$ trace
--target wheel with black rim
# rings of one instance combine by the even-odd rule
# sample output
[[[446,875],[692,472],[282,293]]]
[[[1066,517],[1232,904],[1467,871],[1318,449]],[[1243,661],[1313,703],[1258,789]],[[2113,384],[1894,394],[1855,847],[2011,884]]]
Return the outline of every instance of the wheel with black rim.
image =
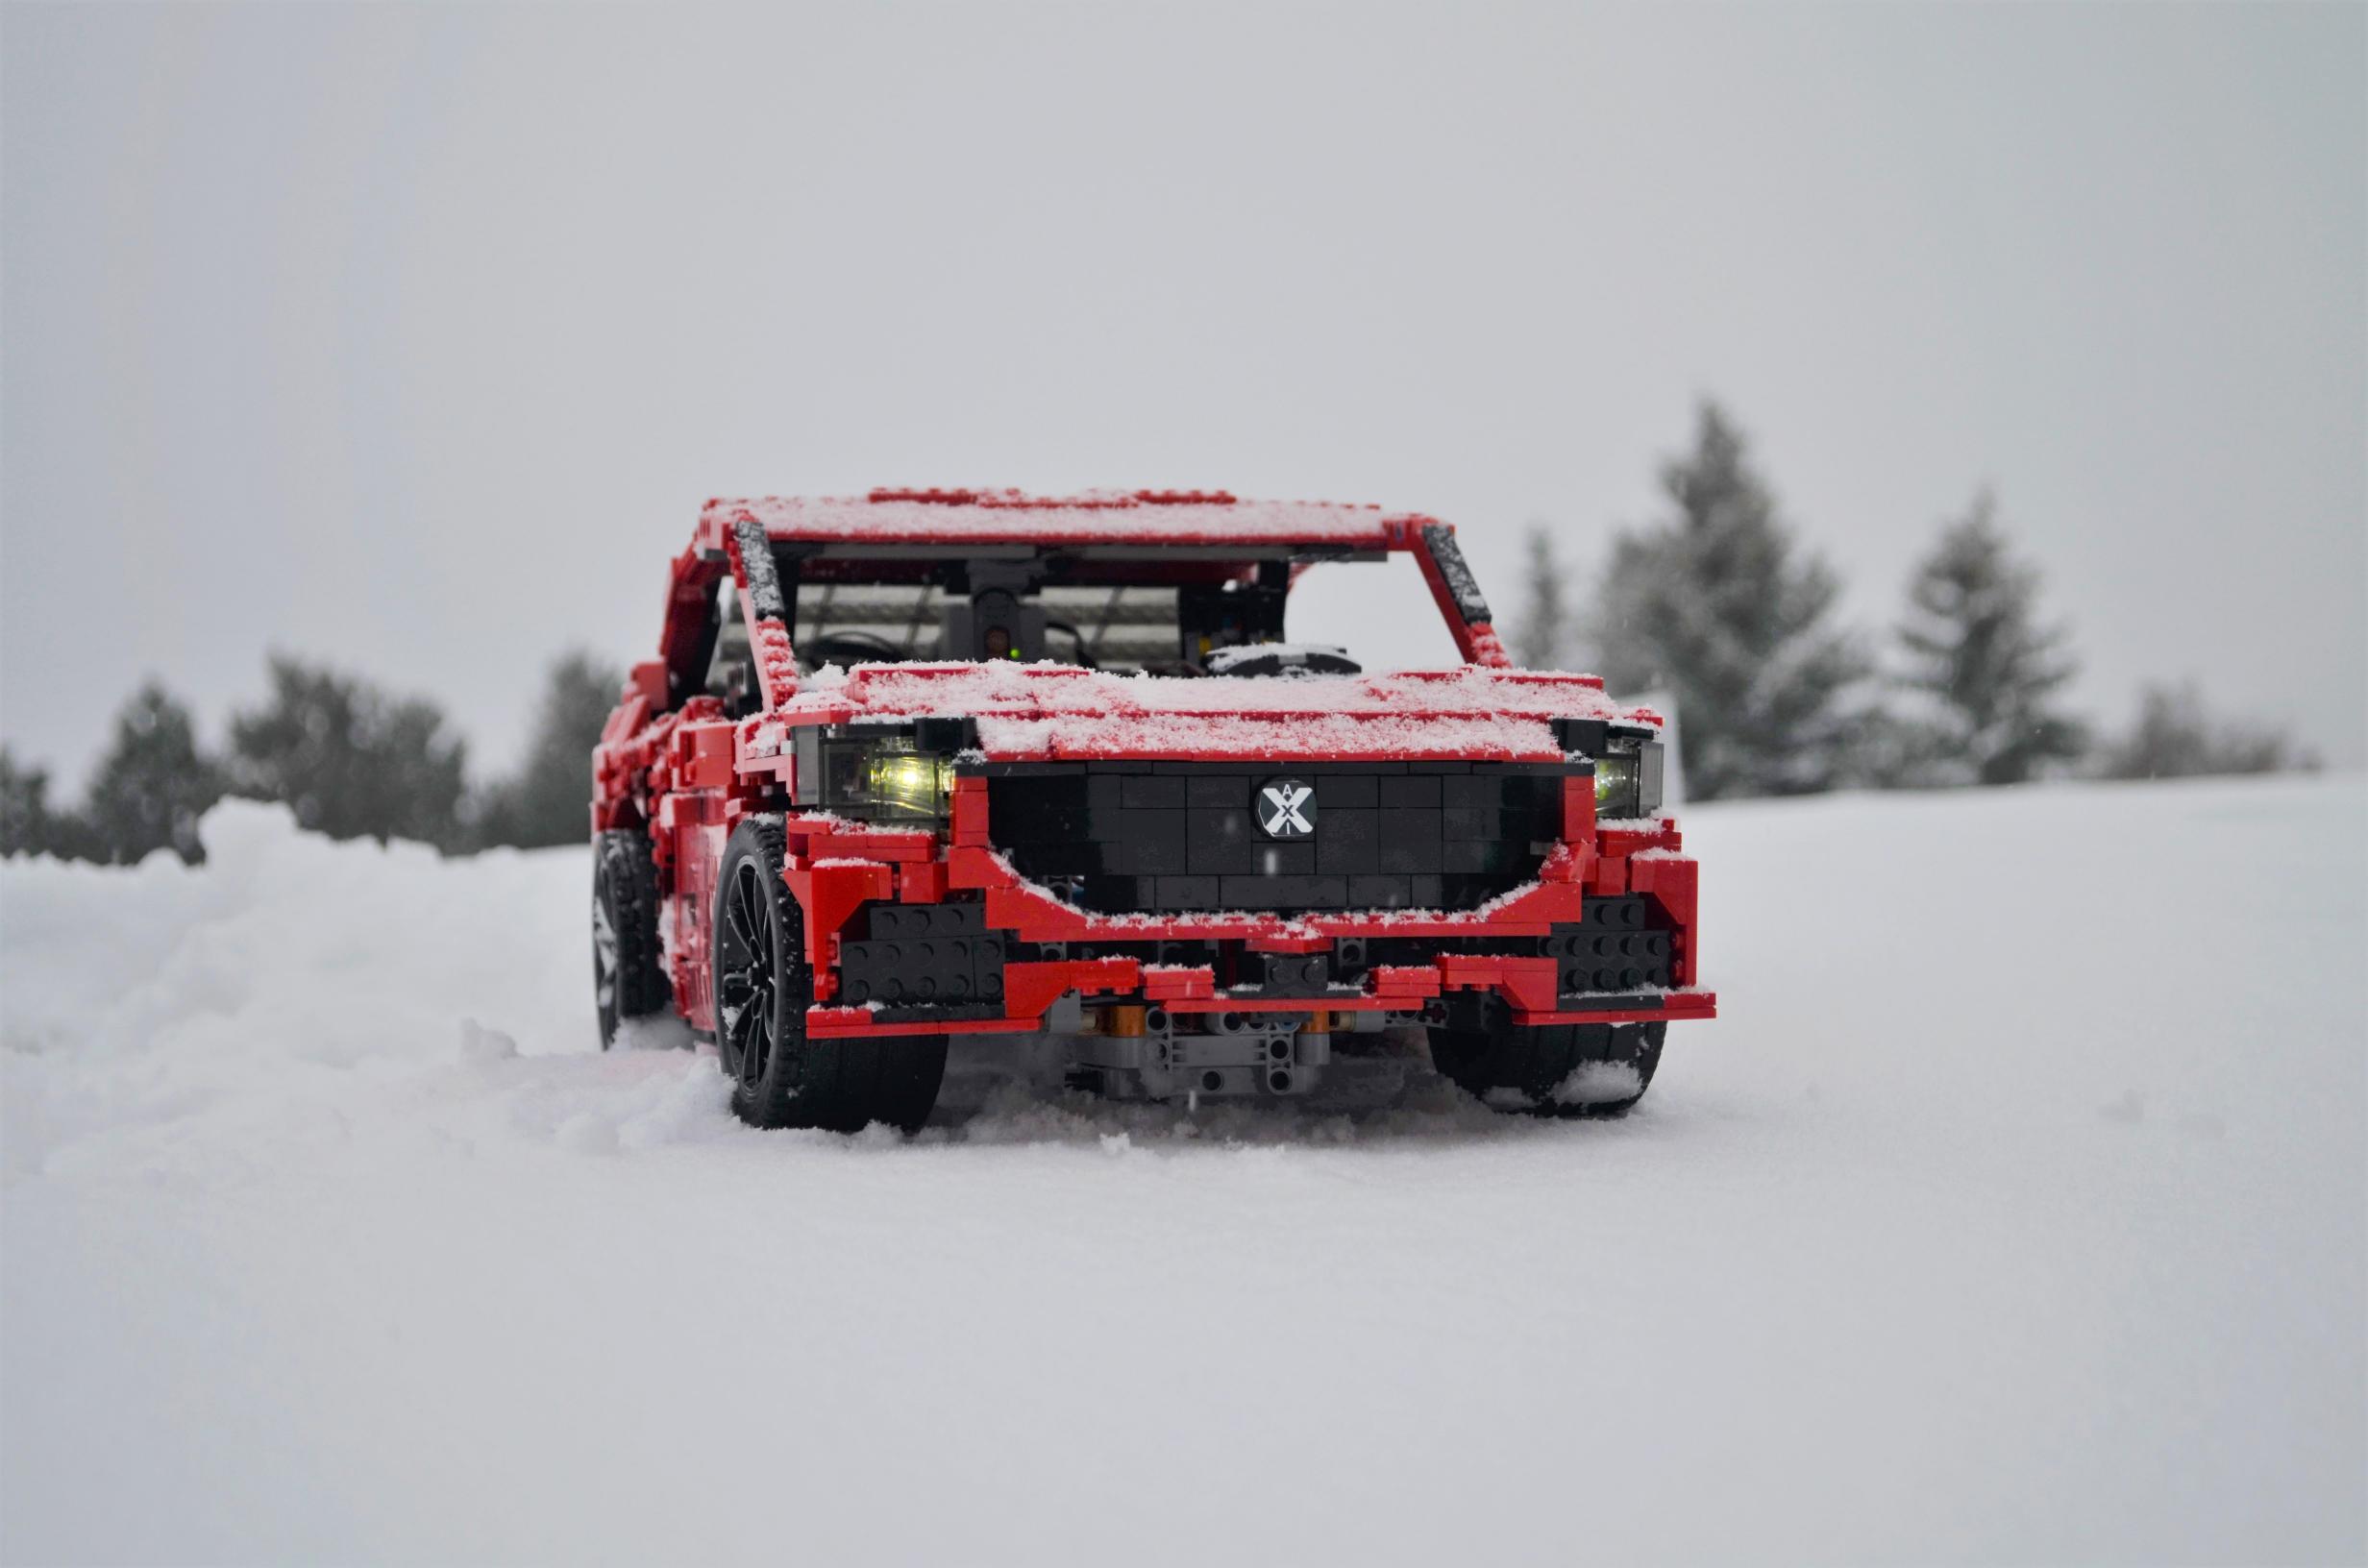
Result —
[[[671,1004],[672,992],[665,974],[658,924],[658,897],[655,873],[648,836],[631,830],[610,830],[596,837],[592,916],[594,981],[602,1048],[613,1046],[624,1020],[663,1013]]]
[[[926,1121],[943,1078],[947,1047],[944,1035],[811,1039],[804,1028],[814,982],[805,955],[802,915],[782,875],[787,847],[780,817],[749,818],[731,834],[720,868],[713,933],[717,1037],[721,1066],[733,1082],[732,1108],[741,1118],[758,1127],[808,1127],[851,1133],[878,1121],[911,1132]]]
[[[1661,1056],[1666,1023],[1517,1025],[1497,1007],[1492,1007],[1475,1027],[1433,1027],[1429,1032],[1434,1066],[1458,1086],[1499,1112],[1563,1118],[1602,1118],[1625,1115],[1648,1090]]]

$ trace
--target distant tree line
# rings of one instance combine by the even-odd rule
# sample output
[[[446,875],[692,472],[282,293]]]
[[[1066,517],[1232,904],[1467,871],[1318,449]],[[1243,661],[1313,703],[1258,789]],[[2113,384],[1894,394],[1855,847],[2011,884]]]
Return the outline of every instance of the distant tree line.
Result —
[[[2059,701],[2077,670],[2068,627],[2040,614],[2041,574],[2013,551],[1987,491],[1947,523],[1912,576],[1902,617],[1887,638],[1871,641],[1836,620],[1840,578],[1797,542],[1736,425],[1715,403],[1703,404],[1692,447],[1662,468],[1665,508],[1658,521],[1616,534],[1592,597],[1578,595],[1547,529],[1534,527],[1527,540],[1526,603],[1512,639],[1517,661],[1532,668],[1591,667],[1617,693],[1664,692],[1675,709],[1686,792],[1694,799],[1810,793],[1837,788],[1998,785],[2066,773],[2130,779],[2313,770],[2317,760],[2279,730],[2209,715],[2192,684],[2149,686],[2131,728],[2103,741]]]
[[[2317,761],[2282,732],[2208,714],[2192,683],[2148,687],[2128,730],[2101,739],[2060,702],[2077,669],[2067,626],[2040,614],[2041,574],[2013,551],[1987,492],[1944,526],[1909,582],[1903,616],[1886,638],[1871,641],[1836,620],[1841,579],[1794,537],[1737,426],[1716,404],[1703,404],[1692,447],[1662,467],[1663,516],[1616,536],[1592,595],[1581,593],[1544,527],[1527,537],[1526,603],[1512,635],[1517,662],[1534,668],[1591,667],[1618,694],[1665,693],[1675,707],[1686,791],[1695,799],[1806,793],[1838,788],[1997,785],[2069,773],[2129,779],[2310,769]],[[578,651],[551,666],[526,758],[513,775],[472,785],[463,742],[432,701],[384,693],[363,677],[275,654],[263,701],[233,715],[220,751],[203,746],[186,706],[151,679],[124,704],[80,805],[53,803],[47,774],[0,747],[0,853],[36,852],[127,865],[161,847],[199,860],[198,819],[225,794],[286,802],[302,825],[336,838],[413,839],[452,852],[579,843],[586,836],[590,752],[621,684],[618,671]]]
[[[194,863],[204,858],[196,823],[225,795],[284,802],[301,825],[337,839],[414,840],[456,853],[501,845],[530,847],[582,842],[588,833],[590,753],[620,689],[621,674],[585,653],[564,655],[550,668],[526,757],[515,773],[474,787],[467,777],[465,744],[436,705],[422,698],[390,696],[363,678],[282,654],[269,660],[269,692],[259,705],[233,714],[221,751],[202,746],[187,707],[151,678],[117,711],[110,739],[78,807],[51,802],[47,773],[0,748],[0,854],[30,852],[118,864],[135,863],[160,848]]]

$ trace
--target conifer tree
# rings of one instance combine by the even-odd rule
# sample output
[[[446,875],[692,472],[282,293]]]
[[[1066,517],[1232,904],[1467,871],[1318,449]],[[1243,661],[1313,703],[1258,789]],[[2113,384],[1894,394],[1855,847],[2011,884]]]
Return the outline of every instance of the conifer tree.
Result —
[[[403,838],[452,848],[460,841],[458,811],[464,789],[465,743],[449,733],[442,712],[425,698],[392,698],[365,681],[279,654],[270,659],[272,693],[262,707],[233,718],[231,773],[236,792],[288,803],[301,825],[335,838]]]
[[[1852,708],[1853,689],[1869,674],[1869,663],[1854,639],[1831,624],[1839,582],[1821,560],[1798,551],[1771,493],[1750,459],[1744,436],[1717,405],[1702,404],[1693,450],[1665,464],[1661,481],[1672,509],[1657,524],[1617,537],[1591,627],[1598,670],[1616,693],[1660,689],[1674,694],[1685,779],[1692,798],[1798,793],[1830,788],[1851,776],[1863,716]]]
[[[1909,663],[1900,682],[1919,699],[1906,721],[1912,737],[1909,782],[2003,784],[2028,781],[2051,764],[2073,761],[2085,750],[2086,733],[2080,722],[2055,709],[2054,697],[2077,673],[2065,627],[2041,625],[2035,611],[2041,582],[2037,569],[2013,558],[1995,521],[1994,500],[1985,491],[1964,516],[1947,526],[1911,581],[1911,616],[1897,630]]]
[[[2098,772],[2112,779],[2150,779],[2318,771],[2319,757],[2279,728],[2260,722],[2217,718],[2208,713],[2193,682],[2179,685],[2152,684],[2143,690],[2139,714],[2131,730],[2106,749]]]
[[[473,840],[482,845],[505,845],[530,847],[581,843],[587,838],[591,792],[591,751],[618,698],[622,674],[583,651],[566,654],[551,667],[530,748],[518,773],[487,789],[480,802]]]
[[[1525,533],[1526,580],[1523,585],[1523,610],[1517,629],[1513,650],[1516,663],[1525,669],[1547,670],[1561,668],[1570,652],[1570,627],[1565,589],[1565,570],[1546,527],[1533,524]]]
[[[169,848],[186,863],[205,858],[197,831],[198,819],[223,795],[221,770],[200,749],[189,712],[153,678],[144,682],[117,712],[111,741],[92,776],[83,814],[99,857],[117,864],[135,864],[158,848]]]
[[[53,808],[48,799],[49,776],[46,769],[19,762],[5,745],[0,745],[0,856],[47,854],[64,859],[93,858],[85,825],[71,813]]]

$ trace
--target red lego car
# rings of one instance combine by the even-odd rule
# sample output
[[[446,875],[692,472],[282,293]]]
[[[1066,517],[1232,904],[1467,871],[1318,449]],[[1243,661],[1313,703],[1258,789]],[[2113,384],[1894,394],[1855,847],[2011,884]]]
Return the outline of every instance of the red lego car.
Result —
[[[1696,867],[1661,811],[1660,718],[1609,700],[1593,676],[1511,670],[1448,525],[1368,506],[1244,502],[1222,493],[1133,492],[1050,500],[999,491],[876,491],[861,500],[713,501],[673,571],[657,658],[637,665],[595,751],[595,959],[603,1042],[627,1019],[673,1010],[716,1042],[739,1115],[759,1126],[918,1127],[938,1098],[950,1036],[1023,1033],[1056,1041],[1070,1084],[1120,1098],[1297,1097],[1351,1090],[1387,1066],[1374,1041],[1418,1025],[1437,1069],[1498,1109],[1559,1116],[1624,1113],[1651,1081],[1668,1020],[1714,1016],[1696,978]],[[1466,662],[1454,669],[1368,675],[1343,650],[1284,641],[1288,595],[1310,568],[1400,557],[1418,566]]]

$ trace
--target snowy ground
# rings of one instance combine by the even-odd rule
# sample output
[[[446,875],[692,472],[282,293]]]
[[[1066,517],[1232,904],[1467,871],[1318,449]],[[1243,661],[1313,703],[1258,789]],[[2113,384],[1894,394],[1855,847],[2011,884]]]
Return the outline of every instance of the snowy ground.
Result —
[[[300,838],[258,807],[210,818],[209,869],[0,869],[6,1186],[0,1234],[0,1553],[10,1559],[1248,1561],[1893,1560],[2356,1561],[2368,1555],[2367,790],[2346,779],[1818,800],[1692,812],[1722,1020],[1677,1029],[1647,1105],[1625,1123],[1536,1126],[1442,1101],[1369,1121],[1175,1118],[1008,1104],[916,1142],[750,1133],[728,1120],[711,1058],[655,1049],[590,1055],[584,859],[573,851],[460,863]]]

